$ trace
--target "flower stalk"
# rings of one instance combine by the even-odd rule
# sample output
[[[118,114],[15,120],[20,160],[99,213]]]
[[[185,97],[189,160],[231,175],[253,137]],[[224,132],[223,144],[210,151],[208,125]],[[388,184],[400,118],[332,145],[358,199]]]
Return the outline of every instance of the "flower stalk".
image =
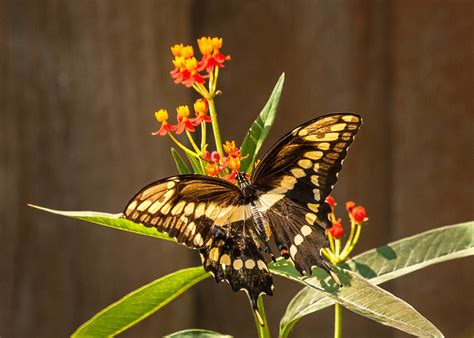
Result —
[[[367,220],[365,208],[361,206],[356,206],[354,202],[350,201],[346,203],[346,208],[351,224],[350,233],[342,249],[342,238],[344,234],[344,228],[342,225],[340,218],[336,218],[335,209],[336,204],[331,195],[326,198],[326,203],[331,207],[331,211],[328,216],[331,221],[332,226],[326,230],[329,243],[329,248],[325,248],[321,250],[322,254],[334,265],[340,265],[346,261],[357,243],[360,237],[362,226]],[[342,337],[342,306],[336,302],[334,310],[334,337],[338,338]]]

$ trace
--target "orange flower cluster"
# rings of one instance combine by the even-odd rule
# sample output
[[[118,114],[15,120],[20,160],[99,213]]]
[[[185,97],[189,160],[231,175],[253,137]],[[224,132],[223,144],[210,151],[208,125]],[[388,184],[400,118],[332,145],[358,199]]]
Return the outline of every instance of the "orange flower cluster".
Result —
[[[341,223],[341,218],[336,218],[334,209],[336,204],[335,200],[332,196],[328,196],[325,201],[331,208],[330,218],[332,223],[332,227],[326,230],[334,239],[340,239],[344,233],[344,229]],[[368,220],[365,208],[362,206],[358,206],[352,201],[348,201],[346,204],[346,209],[348,213],[349,217],[355,224],[360,225],[368,221]]]
[[[193,47],[189,45],[177,44],[171,47],[171,52],[174,57],[173,62],[174,68],[170,73],[176,84],[182,84],[190,88],[194,83],[201,84],[205,83],[205,78],[208,78],[213,71],[215,67],[224,68],[224,61],[232,59],[230,56],[225,56],[219,51],[222,47],[222,38],[212,37],[203,37],[197,40],[202,57],[199,61],[195,58]],[[205,70],[208,74],[202,74]]]
[[[187,130],[191,132],[195,131],[195,126],[199,126],[203,122],[211,122],[211,117],[207,115],[208,109],[208,104],[206,99],[202,98],[195,101],[194,106],[195,118],[190,118],[190,111],[187,105],[177,107],[177,125],[171,125],[168,121],[169,118],[168,113],[165,109],[162,109],[157,112],[155,112],[155,116],[158,122],[162,123],[162,124],[159,130],[152,133],[152,135],[156,135],[163,136],[168,134],[166,133],[176,132],[176,134],[180,134]]]
[[[227,141],[223,146],[224,152],[229,156],[224,156],[220,158],[219,154],[215,151],[211,153],[207,152],[204,155],[204,159],[209,163],[206,167],[206,173],[210,176],[215,176],[215,177],[224,172],[224,169],[227,168],[231,170],[231,174],[221,177],[233,183],[235,182],[235,176],[239,171],[242,159],[240,149],[235,145],[235,141]]]

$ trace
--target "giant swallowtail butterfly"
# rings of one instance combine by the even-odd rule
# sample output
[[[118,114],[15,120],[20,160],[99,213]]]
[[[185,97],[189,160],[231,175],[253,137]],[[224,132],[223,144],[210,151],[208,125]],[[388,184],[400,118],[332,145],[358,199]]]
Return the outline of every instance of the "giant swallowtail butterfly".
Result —
[[[316,118],[296,128],[278,141],[258,165],[249,181],[243,172],[236,175],[237,186],[222,179],[194,174],[174,176],[154,182],[139,191],[126,206],[124,216],[130,220],[167,233],[179,243],[191,248],[200,250],[204,268],[215,277],[217,282],[228,281],[234,291],[242,290],[246,291],[257,314],[257,299],[260,294],[272,295],[273,284],[264,253],[271,253],[269,242],[272,236],[281,255],[292,260],[299,273],[310,275],[314,266],[319,266],[337,278],[321,255],[320,250],[328,245],[325,229],[331,224],[328,218],[329,207],[325,201],[335,183],[348,149],[362,122],[360,116],[348,113],[335,113]]]

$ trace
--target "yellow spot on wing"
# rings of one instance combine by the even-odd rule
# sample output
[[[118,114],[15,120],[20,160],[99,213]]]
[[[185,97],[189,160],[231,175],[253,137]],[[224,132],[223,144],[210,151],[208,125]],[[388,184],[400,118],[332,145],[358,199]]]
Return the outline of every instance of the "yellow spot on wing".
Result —
[[[186,204],[186,202],[184,201],[180,201],[175,205],[171,211],[172,216],[173,215],[176,215],[182,212],[183,209]]]
[[[222,255],[220,259],[220,263],[225,265],[230,266],[231,262],[230,257],[228,254],[223,254],[225,255]]]
[[[305,169],[309,169],[312,165],[312,161],[311,161],[307,159],[301,159],[303,160],[299,160],[298,163],[299,166]]]
[[[319,151],[309,151],[304,154],[304,157],[306,157],[313,160],[317,160],[321,158],[323,156],[323,152]]]
[[[302,236],[299,234],[297,234],[294,239],[295,246],[296,244],[297,246],[303,243],[304,239],[303,236]]]
[[[291,245],[290,250],[290,256],[294,259],[297,252],[297,247],[295,245]]]
[[[245,267],[248,269],[252,269],[256,266],[255,261],[251,259],[247,259],[245,262]]]
[[[146,209],[150,206],[152,202],[150,200],[146,200],[140,204],[137,209],[140,211],[144,211]]]
[[[330,148],[330,144],[326,142],[322,142],[318,144],[317,147],[322,150],[328,150]]]
[[[204,215],[206,205],[204,204],[206,203],[202,203],[198,204],[198,205],[195,210],[195,218],[198,218]]]
[[[319,211],[319,206],[321,205],[317,204],[308,203],[307,205],[309,209],[316,213]]]
[[[312,230],[308,225],[305,225],[301,228],[301,232],[305,237],[311,234]]]
[[[233,268],[236,270],[240,270],[243,266],[243,261],[240,259],[236,259],[233,263]]]
[[[335,124],[330,127],[330,130],[333,131],[340,131],[344,129],[345,129],[346,125],[345,123],[337,123],[339,124]]]
[[[292,175],[297,178],[300,178],[306,176],[306,174],[304,170],[299,168],[295,168],[291,170]]]
[[[317,218],[315,214],[311,213],[307,213],[305,216],[306,221],[310,224],[313,225],[316,220],[316,218]]]
[[[135,199],[133,202],[128,205],[127,210],[134,210],[137,204],[137,202]]]
[[[219,257],[219,249],[216,247],[215,247],[211,249],[209,253],[209,258],[212,259],[212,260],[217,262]]]
[[[355,116],[351,116],[347,115],[342,117],[343,121],[348,122],[357,122],[360,120]]]
[[[191,202],[187,204],[184,209],[184,213],[187,215],[191,215],[194,210],[194,207],[195,203],[193,202]]]

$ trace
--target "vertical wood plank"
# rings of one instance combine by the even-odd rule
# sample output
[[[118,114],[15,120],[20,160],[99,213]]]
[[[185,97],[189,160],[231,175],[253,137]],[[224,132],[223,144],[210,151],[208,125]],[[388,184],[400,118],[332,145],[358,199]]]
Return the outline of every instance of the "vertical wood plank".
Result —
[[[169,141],[153,138],[149,133],[158,127],[152,113],[157,107],[188,99],[187,92],[173,84],[169,76],[170,65],[169,47],[175,39],[182,39],[189,35],[189,2],[173,3],[149,1],[42,1],[2,1],[2,69],[6,71],[6,86],[2,100],[2,138],[9,141],[2,144],[2,199],[6,212],[2,214],[2,257],[2,283],[1,298],[6,300],[7,307],[1,311],[1,335],[39,337],[66,336],[95,313],[127,293],[165,274],[190,265],[190,252],[183,247],[133,235],[108,230],[84,223],[44,214],[26,207],[31,202],[61,209],[120,211],[133,193],[150,181],[175,172],[169,154]],[[191,292],[152,319],[131,330],[129,335],[161,335],[193,325],[193,298]],[[169,25],[170,20],[182,24]]]
[[[474,188],[471,175],[474,171],[473,152],[473,120],[474,102],[472,96],[474,85],[473,67],[474,53],[474,27],[473,23],[474,5],[472,1],[406,1],[394,2],[394,75],[392,120],[393,130],[393,205],[394,237],[399,238],[444,225],[474,219],[473,206]],[[448,338],[472,335],[472,301],[474,294],[472,287],[472,271],[473,259],[469,258],[436,266],[406,277],[396,282],[397,293],[404,298],[441,329]]]

